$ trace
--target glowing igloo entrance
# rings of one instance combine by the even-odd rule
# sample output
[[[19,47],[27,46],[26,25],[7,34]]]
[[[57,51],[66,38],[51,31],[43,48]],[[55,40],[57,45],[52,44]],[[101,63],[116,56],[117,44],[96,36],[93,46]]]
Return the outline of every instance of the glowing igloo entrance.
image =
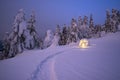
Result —
[[[81,39],[79,43],[79,48],[88,48],[89,42],[87,39]]]

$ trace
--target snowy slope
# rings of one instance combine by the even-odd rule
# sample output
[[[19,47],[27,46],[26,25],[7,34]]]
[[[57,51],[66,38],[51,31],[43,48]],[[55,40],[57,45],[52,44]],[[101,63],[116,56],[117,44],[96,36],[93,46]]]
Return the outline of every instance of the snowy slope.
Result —
[[[116,32],[118,33],[110,33],[105,36],[101,38],[91,39],[89,40],[91,45],[87,49],[83,49],[77,48],[78,44],[78,43],[73,44],[64,46],[52,47],[42,50],[33,50],[25,51],[21,54],[18,55],[14,58],[9,59],[0,61],[0,80],[120,80],[120,56],[120,32]]]

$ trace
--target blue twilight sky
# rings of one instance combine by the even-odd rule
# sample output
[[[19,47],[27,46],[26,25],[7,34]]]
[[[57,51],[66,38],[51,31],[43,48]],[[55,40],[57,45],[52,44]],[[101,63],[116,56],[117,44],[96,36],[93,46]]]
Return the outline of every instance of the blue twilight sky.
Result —
[[[36,13],[36,17],[37,19],[36,26],[38,33],[42,34],[41,35],[45,34],[45,31],[48,29],[54,29],[57,23],[61,25],[65,24],[69,25],[71,20],[71,18],[78,18],[78,16],[82,16],[83,17],[85,15],[89,16],[92,12],[94,20],[94,21],[96,24],[101,23],[99,24],[103,24],[105,20],[105,13],[106,9],[110,9],[111,10],[113,8],[120,10],[120,0],[0,0],[0,34],[0,39],[6,31],[10,32],[12,27],[12,22],[13,24],[14,17],[19,9],[22,8],[25,10],[26,15],[26,19],[28,19],[31,12],[33,9]]]

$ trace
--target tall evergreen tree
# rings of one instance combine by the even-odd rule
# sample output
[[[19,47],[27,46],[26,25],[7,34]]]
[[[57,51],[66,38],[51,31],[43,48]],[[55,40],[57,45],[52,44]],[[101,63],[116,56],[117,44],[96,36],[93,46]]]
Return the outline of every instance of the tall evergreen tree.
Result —
[[[23,52],[24,44],[24,35],[23,37],[24,29],[25,31],[27,24],[26,26],[25,14],[23,9],[20,9],[15,17],[13,25],[13,31],[12,32],[9,36],[10,42],[10,46],[9,57],[15,56],[15,54]]]
[[[35,28],[35,24],[36,20],[35,19],[35,14],[33,10],[31,16],[30,14],[30,19],[28,21],[27,29],[24,34],[25,36],[26,34],[26,38],[25,43],[27,49],[33,49],[35,46],[35,39],[34,39],[36,32]]]
[[[117,15],[117,10],[113,9],[112,10],[111,23],[111,30],[112,32],[116,32],[117,30],[118,23],[119,21],[118,22],[119,17]]]
[[[78,18],[78,28],[80,28],[83,23],[82,18],[80,15]]]
[[[54,36],[54,38],[53,38],[51,46],[58,46],[59,45],[61,32],[60,31],[60,27],[61,26],[57,25]]]
[[[67,28],[65,23],[64,26],[62,29],[62,31],[60,39],[60,44],[62,45],[66,45],[67,41]]]
[[[110,11],[108,10],[106,10],[106,15],[105,26],[105,30],[106,32],[110,32],[111,30],[111,18]]]
[[[72,40],[71,38],[72,42],[76,42],[78,38],[78,30],[77,21],[73,18],[72,17],[71,24],[71,34],[72,38],[71,36]]]
[[[89,28],[90,32],[89,30],[90,34],[89,32],[90,37],[94,36],[95,34],[95,33],[94,29],[95,31],[94,27],[94,23],[92,13],[90,16],[89,24]]]
[[[88,33],[89,35],[88,31],[89,33],[88,21],[88,17],[86,16],[84,16],[83,21],[83,25],[82,23],[81,30],[82,38],[88,38]]]
[[[51,30],[47,30],[46,35],[44,42],[43,46],[44,44],[44,48],[50,47],[52,43],[53,39],[53,32]]]

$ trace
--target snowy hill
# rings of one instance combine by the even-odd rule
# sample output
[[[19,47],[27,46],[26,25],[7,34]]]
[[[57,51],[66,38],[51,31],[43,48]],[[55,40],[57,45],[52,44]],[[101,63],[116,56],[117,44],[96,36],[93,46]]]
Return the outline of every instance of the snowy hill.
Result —
[[[53,46],[43,50],[33,50],[25,51],[21,54],[19,54],[15,57],[10,59],[0,61],[0,80],[120,80],[120,36],[120,32],[116,32],[118,33],[110,33],[105,36],[101,38],[91,39],[89,40],[90,44],[89,48],[85,49],[81,49],[77,47],[79,42],[77,43],[64,46],[53,47]]]

